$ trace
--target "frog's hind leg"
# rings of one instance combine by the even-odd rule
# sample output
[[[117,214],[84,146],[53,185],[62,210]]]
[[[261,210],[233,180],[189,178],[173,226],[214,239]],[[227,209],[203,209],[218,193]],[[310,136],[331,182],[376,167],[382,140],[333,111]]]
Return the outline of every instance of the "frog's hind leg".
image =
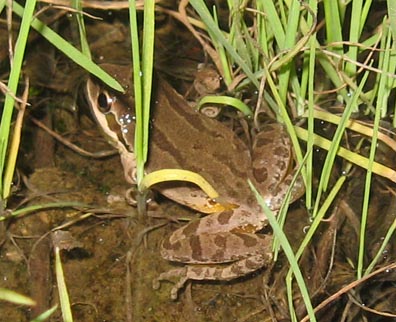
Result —
[[[171,299],[177,299],[177,295],[179,290],[184,287],[184,284],[189,280],[212,280],[227,281],[235,279],[242,276],[247,275],[263,267],[267,266],[272,259],[271,253],[265,253],[246,258],[224,266],[215,266],[189,265],[184,267],[172,269],[161,274],[158,278],[153,281],[153,288],[157,290],[160,286],[160,281],[166,280],[170,280],[173,278],[178,277],[179,279],[172,288],[171,293]]]

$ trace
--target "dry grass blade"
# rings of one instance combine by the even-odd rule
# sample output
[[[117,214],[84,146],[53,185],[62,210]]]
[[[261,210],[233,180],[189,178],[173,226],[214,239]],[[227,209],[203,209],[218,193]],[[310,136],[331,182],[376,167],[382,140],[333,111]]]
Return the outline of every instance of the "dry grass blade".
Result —
[[[358,286],[367,281],[373,277],[381,273],[386,272],[387,272],[396,268],[396,263],[392,263],[377,270],[368,275],[361,278],[349,284],[341,289],[337,292],[332,295],[315,307],[314,311],[315,313],[319,311],[325,307],[332,302],[336,300],[342,295],[346,293],[352,289]],[[305,322],[309,320],[309,316],[305,316],[301,321],[301,322]]]
[[[32,122],[45,131],[54,138],[61,143],[72,150],[82,155],[83,156],[95,158],[104,158],[110,156],[116,155],[118,152],[114,150],[109,150],[98,152],[91,152],[87,151],[65,139],[59,134],[52,130],[46,126],[40,121],[32,117],[31,118]]]

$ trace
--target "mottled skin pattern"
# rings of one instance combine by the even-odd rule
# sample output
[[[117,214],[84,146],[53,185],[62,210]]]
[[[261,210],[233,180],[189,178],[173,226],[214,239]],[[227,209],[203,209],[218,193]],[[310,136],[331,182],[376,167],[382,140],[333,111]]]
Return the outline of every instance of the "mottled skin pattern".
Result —
[[[177,268],[161,274],[153,283],[153,288],[158,288],[160,280],[169,280],[175,277],[180,278],[171,291],[171,298],[176,300],[178,290],[183,287],[187,280],[231,280],[251,273],[267,265],[272,259],[271,247],[272,243],[272,236],[255,234],[267,224],[267,220],[261,209],[254,202],[242,203],[230,198],[229,202],[239,204],[238,208],[212,214],[200,219],[195,220],[173,232],[170,237],[165,239],[161,246],[161,256],[170,261],[189,264],[182,268]],[[290,167],[292,157],[289,139],[280,125],[273,124],[264,128],[257,138],[253,146],[252,161],[251,165],[255,184],[260,190],[265,201],[271,210],[278,211],[295,172]],[[292,201],[296,200],[304,191],[301,178],[292,191]]]
[[[239,140],[231,130],[215,120],[209,119],[197,113],[190,108],[182,97],[165,82],[158,82],[155,103],[152,110],[153,126],[150,134],[149,159],[146,167],[147,173],[164,168],[180,168],[200,173],[220,193],[220,198],[214,202],[196,187],[182,183],[168,183],[157,186],[158,191],[169,198],[199,211],[212,214],[200,219],[195,220],[173,232],[161,245],[161,256],[165,259],[186,264],[186,266],[163,273],[154,281],[153,286],[158,289],[161,280],[179,279],[170,292],[172,299],[176,299],[179,290],[187,280],[231,280],[250,273],[266,265],[272,260],[271,247],[272,236],[255,234],[267,224],[267,218],[257,203],[247,183],[248,178],[259,189],[267,205],[275,212],[279,209],[294,174],[290,140],[280,124],[272,124],[265,126],[255,138],[251,155],[243,142]],[[108,96],[106,101],[102,96],[110,94],[92,81],[88,81],[87,92],[92,111],[106,134],[114,130],[102,115],[114,115],[115,119],[125,119],[127,107],[121,103],[127,99],[114,99]],[[131,181],[130,174],[134,171],[132,162],[126,162],[133,152],[133,122],[131,128],[126,131],[116,133],[110,141],[120,152],[127,180]],[[292,202],[305,192],[300,179],[292,191]],[[119,146],[121,141],[125,142],[126,150]],[[109,102],[108,106],[98,106],[105,101]],[[118,142],[114,142],[114,137],[119,137]],[[120,125],[125,131],[125,123]],[[121,74],[119,67],[116,74]]]

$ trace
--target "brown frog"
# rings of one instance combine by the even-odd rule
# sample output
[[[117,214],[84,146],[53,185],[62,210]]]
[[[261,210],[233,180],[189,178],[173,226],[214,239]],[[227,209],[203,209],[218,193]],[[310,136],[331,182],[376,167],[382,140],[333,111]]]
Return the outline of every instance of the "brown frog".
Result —
[[[178,277],[179,279],[171,291],[171,298],[176,299],[178,291],[189,280],[230,280],[250,273],[268,264],[272,260],[271,247],[272,235],[255,234],[267,225],[267,218],[259,206],[247,182],[249,178],[259,190],[268,206],[274,211],[278,211],[293,176],[293,161],[290,140],[280,124],[272,124],[265,126],[255,138],[251,154],[247,147],[229,128],[217,121],[206,117],[193,110],[179,94],[165,80],[157,79],[151,113],[152,123],[149,145],[149,156],[145,171],[150,172],[165,168],[177,168],[194,171],[201,175],[218,191],[220,198],[215,201],[211,200],[197,187],[181,182],[170,182],[158,185],[156,189],[162,194],[179,203],[205,213],[216,212],[190,222],[172,233],[161,245],[161,254],[164,259],[187,264],[161,274],[154,282],[154,288],[159,287],[160,281]],[[95,80],[89,78],[86,88],[87,97],[94,115],[105,134],[120,153],[127,181],[134,184],[133,173],[135,169],[135,161],[133,152],[134,132],[133,99],[129,92],[124,95],[116,94],[105,88]],[[111,72],[124,86],[130,86],[130,78],[123,76],[131,74],[129,67],[108,65],[104,68]],[[292,191],[292,202],[300,197],[305,191],[300,179]]]

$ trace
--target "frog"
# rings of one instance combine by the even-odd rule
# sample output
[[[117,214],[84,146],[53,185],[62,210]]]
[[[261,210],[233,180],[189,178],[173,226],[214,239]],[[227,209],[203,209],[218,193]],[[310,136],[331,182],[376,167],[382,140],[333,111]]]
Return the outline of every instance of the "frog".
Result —
[[[296,170],[290,138],[280,123],[265,124],[255,137],[251,149],[247,145],[234,131],[221,122],[207,117],[194,110],[178,92],[165,80],[156,76],[151,109],[151,125],[149,143],[149,153],[145,168],[147,173],[166,168],[190,170],[199,174],[213,186],[219,194],[219,198],[212,200],[198,187],[186,182],[165,182],[156,185],[155,189],[164,196],[176,202],[206,215],[195,219],[177,229],[161,242],[160,251],[162,258],[168,261],[183,264],[160,274],[153,282],[153,288],[158,289],[162,281],[178,278],[171,290],[171,299],[177,299],[179,292],[189,280],[202,280],[229,281],[252,273],[268,265],[272,260],[272,235],[259,233],[268,223],[267,217],[259,205],[248,184],[248,178],[260,192],[267,206],[275,213],[279,210]],[[136,166],[133,148],[135,123],[134,119],[131,71],[129,66],[105,64],[101,66],[116,78],[126,90],[124,94],[115,93],[93,78],[88,78],[85,91],[90,108],[94,117],[112,145],[119,151],[127,183],[135,183],[134,173]],[[299,178],[291,190],[290,202],[294,202],[305,193],[303,181]]]

